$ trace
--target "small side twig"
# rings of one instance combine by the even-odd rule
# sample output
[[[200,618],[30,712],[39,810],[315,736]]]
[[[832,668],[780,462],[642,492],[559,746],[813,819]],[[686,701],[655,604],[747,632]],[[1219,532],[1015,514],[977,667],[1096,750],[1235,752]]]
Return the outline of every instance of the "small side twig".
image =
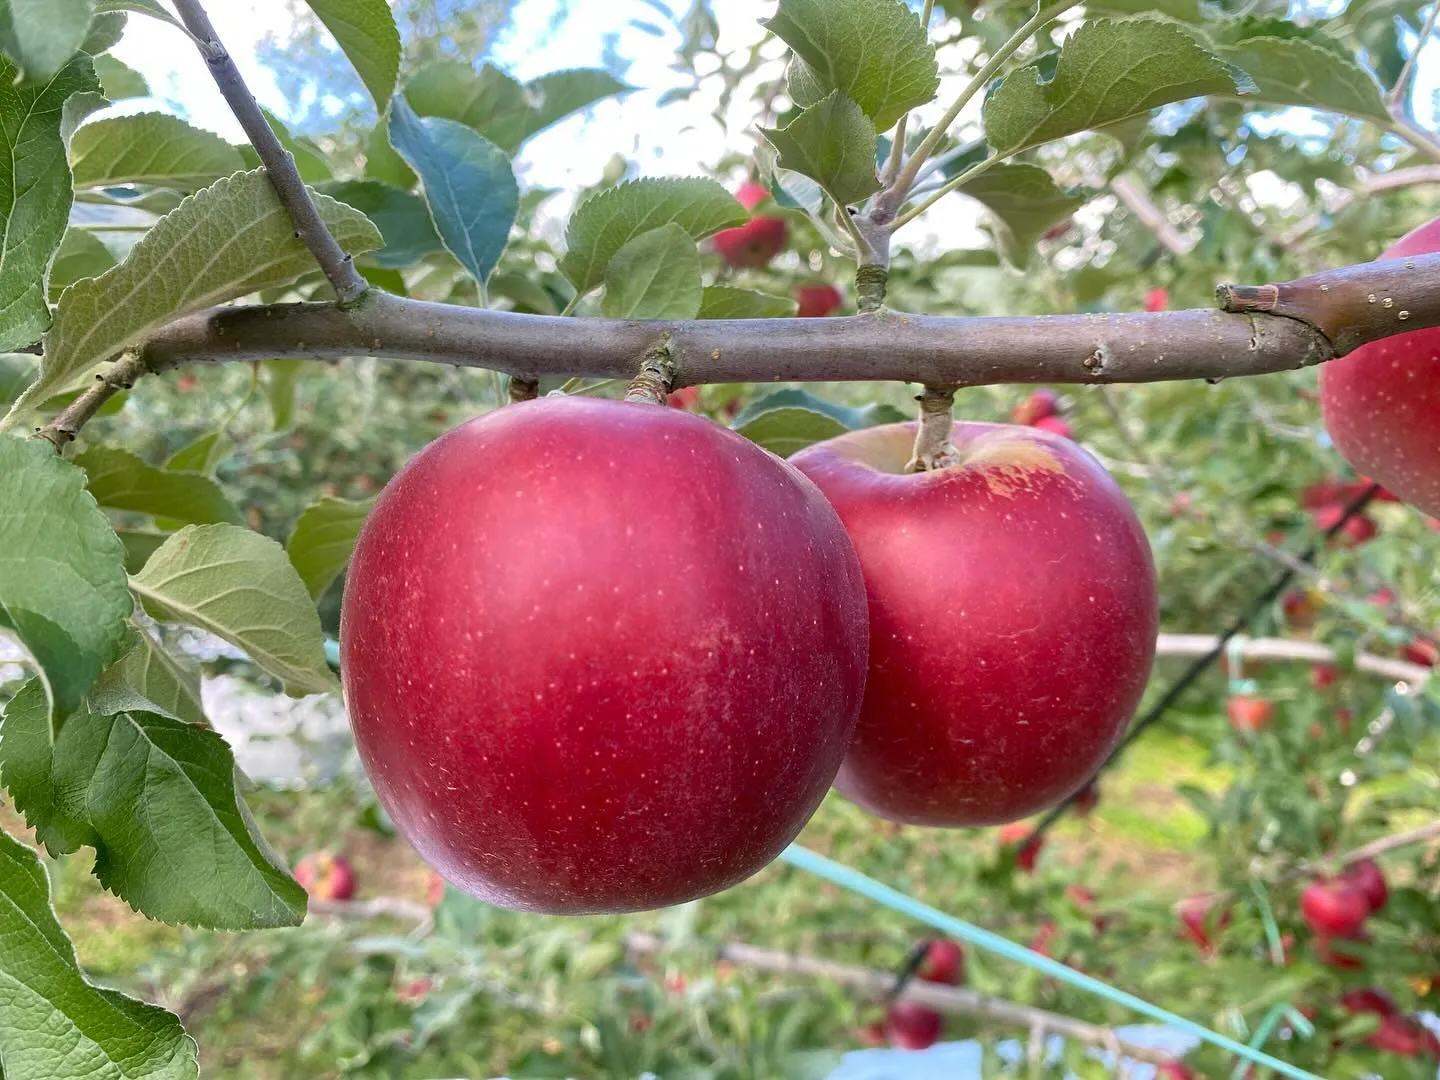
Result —
[[[58,453],[63,453],[64,448],[73,441],[86,423],[93,418],[102,406],[120,391],[130,389],[138,378],[150,370],[140,354],[132,352],[123,355],[104,371],[96,374],[94,383],[47,424],[35,430],[34,437],[49,441]]]
[[[195,40],[220,91],[261,160],[282,204],[295,224],[297,235],[312,252],[333,288],[342,307],[349,306],[366,294],[369,286],[325,225],[291,156],[272,130],[235,64],[225,49],[199,0],[173,0],[176,11]]]
[[[1114,178],[1110,183],[1111,190],[1117,197],[1154,236],[1161,246],[1173,254],[1181,256],[1188,254],[1194,245],[1178,232],[1165,214],[1133,174],[1123,174]]]

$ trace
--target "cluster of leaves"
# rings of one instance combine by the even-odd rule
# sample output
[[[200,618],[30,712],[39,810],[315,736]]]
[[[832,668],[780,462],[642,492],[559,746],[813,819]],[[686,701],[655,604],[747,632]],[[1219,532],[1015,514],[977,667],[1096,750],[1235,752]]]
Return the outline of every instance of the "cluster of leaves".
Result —
[[[196,664],[162,646],[152,620],[197,626],[241,649],[271,686],[293,695],[334,691],[317,600],[333,626],[335,589],[374,487],[435,433],[503,396],[469,373],[401,371],[361,360],[310,373],[295,361],[267,361],[252,372],[208,371],[115,397],[66,461],[47,444],[0,436],[0,627],[26,648],[36,677],[12,695],[0,731],[0,783],[52,856],[92,847],[99,884],[159,921],[228,930],[296,925],[306,897],[260,834],[231,750],[206,724]],[[1131,308],[1146,283],[1202,303],[1216,277],[1268,279],[1370,256],[1373,241],[1432,209],[1410,197],[1353,201],[1290,244],[1280,242],[1356,170],[1401,155],[1405,126],[1384,99],[1401,70],[1395,22],[1365,4],[1330,19],[1283,20],[1264,3],[1240,17],[1207,4],[1173,3],[1142,17],[1122,3],[1089,6],[1086,20],[1042,40],[987,89],[980,117],[937,139],[930,192],[947,182],[986,208],[994,244],[922,260],[901,251],[892,266],[892,298],[904,309],[986,313]],[[845,209],[879,193],[890,131],[940,87],[938,51],[912,11],[893,0],[780,0],[768,27],[793,50],[782,80],[789,100],[756,164],[791,227],[790,253],[737,281],[699,242],[750,217],[716,178],[607,180],[579,202],[555,251],[534,224],[551,191],[520,189],[511,161],[528,140],[587,105],[630,89],[603,70],[563,71],[523,84],[496,68],[437,58],[401,76],[400,38],[382,0],[310,0],[382,116],[352,154],[270,125],[297,165],[330,229],[374,288],[417,298],[551,315],[576,311],[631,318],[758,318],[789,314],[792,285],[843,266]],[[12,428],[63,409],[98,369],[173,318],[237,299],[314,300],[330,295],[251,150],[159,113],[107,115],[105,102],[147,95],[146,77],[107,55],[129,14],[174,21],[156,2],[0,0],[0,149],[22,182],[0,183],[0,350],[44,349],[0,354],[0,394]],[[1214,698],[1179,718],[1233,778],[1224,792],[1187,791],[1215,838],[1220,883],[1249,896],[1204,977],[1180,959],[1159,901],[1101,932],[1061,901],[1061,875],[1019,885],[971,851],[952,866],[979,920],[1017,938],[1058,917],[1063,954],[1191,1013],[1253,1015],[1282,1000],[1328,1008],[1338,976],[1306,960],[1285,969],[1266,958],[1269,929],[1301,934],[1292,896],[1255,891],[1300,860],[1382,833],[1433,802],[1434,777],[1405,770],[1434,744],[1433,713],[1411,699],[1392,701],[1393,734],[1362,761],[1344,738],[1307,736],[1317,705],[1279,672],[1275,693],[1295,719],[1251,740],[1217,731]],[[656,1010],[653,1029],[598,1004],[617,985],[646,1001],[645,975],[618,961],[619,922],[602,943],[452,899],[436,944],[373,943],[347,1015],[367,1032],[350,1047],[326,1046],[364,1076],[479,1023],[527,1028],[492,985],[522,983],[537,941],[558,934],[557,996],[600,975],[592,1016],[559,1055],[519,1030],[504,1066],[634,1072],[712,1066],[711,1075],[803,1074],[802,1050],[838,1039],[845,1010],[777,1009],[742,985],[699,1008],[712,1034],[689,1042],[690,1009]],[[1121,429],[1094,394],[1066,402],[1080,437],[1118,469],[1145,515],[1163,568],[1166,624],[1212,629],[1256,590],[1264,575],[1223,537],[1274,528],[1303,532],[1295,485],[1335,467],[1310,433],[1315,408],[1294,396],[1303,374],[1262,387],[1153,387],[1126,392]],[[0,972],[50,986],[0,1007],[0,1053],[7,1076],[195,1075],[194,1050],[172,1016],[86,983],[54,914],[36,853],[0,837],[0,889],[13,922]],[[896,419],[904,390],[706,388],[701,407],[781,455],[845,430]],[[813,947],[884,965],[903,952],[907,927],[773,871],[753,887],[782,887]],[[937,838],[886,836],[832,804],[816,827],[869,871],[924,892],[946,885],[916,869],[946,850]],[[1378,544],[1327,556],[1327,574],[1382,578],[1440,618],[1425,581],[1425,525],[1395,509]],[[1373,967],[1426,976],[1409,947],[1435,924],[1433,869],[1417,864],[1373,945]],[[1138,176],[1196,246],[1179,260],[1130,214],[1106,211],[1103,185],[1122,173]],[[704,924],[675,938],[773,937],[778,920],[747,888],[705,904]],[[1004,3],[951,11],[947,31],[994,54],[1031,14]],[[1257,134],[1253,116],[1269,106],[1319,108],[1334,117],[1319,148]],[[1091,999],[979,964],[982,987],[1113,1022]],[[424,1011],[375,1006],[374,993],[405,963],[455,988]],[[1338,604],[1323,640],[1387,644],[1385,623]],[[1301,187],[1292,205],[1258,205],[1248,183],[1269,172]],[[135,243],[71,224],[76,203],[106,223],[150,226]],[[964,406],[976,416],[1002,417],[1013,393],[978,390]],[[829,934],[872,923],[878,947],[831,948]],[[1334,1048],[1315,1038],[1295,1056],[1323,1072],[1335,1065]],[[1206,513],[1175,516],[1171,499],[1183,487]],[[1355,690],[1357,710],[1378,710],[1376,692]],[[1156,461],[1135,461],[1137,438]]]

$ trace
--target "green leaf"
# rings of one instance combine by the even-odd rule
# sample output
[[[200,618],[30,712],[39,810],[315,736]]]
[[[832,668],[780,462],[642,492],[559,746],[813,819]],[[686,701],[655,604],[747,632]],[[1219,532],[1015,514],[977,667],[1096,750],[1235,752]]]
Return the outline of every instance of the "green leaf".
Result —
[[[125,549],[125,571],[130,574],[138,573],[148,559],[168,538],[168,534],[154,531],[119,529],[117,533]]]
[[[762,134],[778,150],[780,166],[798,172],[813,179],[840,203],[856,203],[880,188],[876,168],[876,131],[868,116],[851,100],[835,90],[822,100],[806,109],[783,129],[761,129]]]
[[[840,423],[849,431],[878,425],[900,422],[909,418],[891,405],[878,403],[862,407],[850,407],[827,401],[805,390],[794,388],[776,390],[753,401],[734,418],[733,426],[745,425],[765,412],[781,408],[795,407],[823,414]]]
[[[443,248],[424,200],[411,192],[374,180],[355,180],[322,184],[319,190],[361,211],[379,228],[385,242],[384,247],[370,254],[369,259],[383,267],[397,268],[410,266],[425,256]]]
[[[118,655],[133,606],[125,584],[123,547],[85,486],[85,473],[58,457],[49,442],[0,437],[0,612],[35,661],[57,719],[74,712],[100,672]]]
[[[11,353],[0,353],[0,403],[7,404],[14,401],[33,380],[38,364],[37,358],[27,354]]]
[[[286,285],[316,265],[262,170],[227,177],[190,197],[143,235],[122,263],[96,279],[78,282],[62,294],[51,331],[46,338],[41,375],[6,417],[11,424],[30,407],[69,385],[99,363],[138,341],[159,325],[180,315],[273,286]],[[323,218],[342,248],[353,254],[379,247],[381,234],[357,211],[318,193],[313,196]]]
[[[68,223],[73,191],[60,128],[63,102],[72,95],[100,88],[89,59],[79,56],[47,83],[16,83],[17,68],[0,57],[0,352],[37,341],[51,320],[46,301],[46,271]]]
[[[129,98],[149,96],[150,92],[148,85],[141,74],[122,62],[108,55],[102,55],[94,58],[95,71],[101,82],[104,96],[111,101],[117,101]]]
[[[0,953],[0,979],[8,989],[0,998],[0,1054],[7,1080],[58,1080],[80,1076],[97,1080],[194,1080],[198,1075],[195,1044],[184,1032],[177,1018],[161,1009],[89,983],[79,969],[73,947],[56,918],[50,902],[49,879],[36,853],[0,832],[0,939],[7,945]]]
[[[518,210],[518,187],[508,158],[499,148],[467,126],[445,118],[419,118],[402,98],[396,98],[391,107],[390,136],[393,145],[420,177],[433,220],[444,245],[482,285],[502,253]]]
[[[233,444],[225,432],[217,430],[202,435],[178,450],[165,461],[164,467],[167,471],[212,474],[215,468],[229,453]]]
[[[127,15],[122,12],[100,12],[101,5],[97,5],[97,12],[79,49],[93,58],[102,55],[115,46],[121,40],[127,21]]]
[[[406,83],[404,97],[418,116],[449,119],[473,128],[503,150],[513,154],[528,133],[533,107],[525,87],[492,64],[486,63],[478,73],[466,62],[455,60],[441,60],[425,65]]]
[[[303,361],[289,360],[270,360],[263,363],[273,421],[273,429],[278,431],[290,427],[294,417],[296,383],[303,369]]]
[[[1337,51],[1335,44],[1304,39],[1265,36],[1252,38],[1217,50],[1218,55],[1251,75],[1258,87],[1258,98],[1271,104],[1300,106],[1346,114],[1388,126],[1390,120],[1379,86],[1371,75],[1351,58]]]
[[[207,721],[203,708],[199,670],[189,661],[178,658],[168,652],[143,629],[131,631],[129,645],[120,659],[99,677],[88,698],[89,711],[102,715],[138,709],[142,711],[157,712],[187,723],[206,725]]]
[[[789,45],[810,71],[800,80],[800,91],[812,95],[807,102],[797,98],[797,104],[811,105],[831,91],[838,91],[856,103],[879,131],[887,131],[910,109],[933,100],[940,84],[935,50],[917,16],[900,0],[780,0],[778,12],[764,24]]]
[[[1068,217],[1087,201],[1084,195],[1060,189],[1046,169],[1030,164],[1016,163],[993,166],[956,189],[983,204],[989,212],[997,248],[1009,263],[1024,267],[1041,235],[1053,224]]]
[[[88,230],[70,228],[64,233],[50,270],[49,281],[49,296],[53,301],[62,290],[79,279],[96,277],[117,264],[115,258],[106,245]]]
[[[523,138],[527,139],[564,118],[602,99],[626,93],[635,89],[602,69],[572,69],[549,73],[527,84],[527,90],[533,103]]]
[[[815,443],[843,434],[849,429],[842,423],[823,413],[800,407],[783,407],[766,410],[743,423],[737,423],[734,428],[737,432],[766,449],[782,457],[786,457]]]
[[[136,12],[166,22],[184,32],[184,26],[156,0],[97,0],[96,9],[98,13],[115,12]]]
[[[407,191],[413,189],[417,182],[417,177],[390,145],[388,135],[388,124],[382,121],[370,133],[366,142],[364,171],[366,178],[378,180]]]
[[[205,524],[221,522],[240,523],[242,517],[215,480],[203,473],[171,471],[154,467],[132,453],[117,447],[94,445],[73,456],[70,461],[87,471],[89,490],[101,506],[188,523]]]
[[[245,164],[237,148],[210,132],[193,127],[177,117],[161,113],[144,113],[100,119],[81,127],[72,139],[70,156],[76,187],[89,188],[134,184],[163,186],[189,192],[197,190],[245,168]]]
[[[321,151],[307,140],[295,138],[284,123],[268,109],[261,108],[262,113],[282,146],[292,155],[301,178],[308,184],[322,184],[332,179],[333,174]],[[243,144],[236,148],[244,163],[243,168],[250,169],[261,167],[261,162],[258,154],[250,144]]]
[[[23,70],[25,81],[41,83],[49,80],[70,61],[87,37],[95,11],[95,0],[5,0],[0,5],[0,45]]]
[[[1178,23],[1144,17],[1131,19],[1101,19],[1085,22],[1061,47],[1052,79],[1044,79],[1040,61],[1013,70],[988,97],[982,113],[988,144],[1003,157],[1072,134],[1109,125],[1169,103],[1199,96],[1249,94],[1255,91],[1254,82],[1246,73],[1212,54]]]
[[[607,267],[601,311],[605,317],[635,319],[694,319],[699,312],[703,290],[700,261],[695,242],[682,226],[672,222],[642,234],[625,244],[614,256]]]
[[[387,0],[307,0],[309,6],[334,36],[375,101],[379,113],[383,114],[394,92],[401,56],[400,37]]]
[[[24,690],[7,708],[0,746],[0,767],[16,805],[39,834],[69,843],[50,850],[54,856],[71,852],[75,839],[96,850],[94,872],[101,884],[151,919],[206,928],[236,930],[298,925],[306,910],[305,893],[253,833],[236,789],[234,756],[219,733],[155,712],[132,708],[109,715],[90,710],[72,717],[47,749],[43,711]]]
[[[698,317],[704,319],[745,319],[789,317],[796,315],[797,307],[796,301],[756,291],[727,286],[707,286],[704,290]]]
[[[358,502],[326,497],[307,507],[299,517],[287,545],[287,555],[312,598],[319,598],[347,566],[359,533],[374,501]]]
[[[750,215],[717,181],[700,178],[634,180],[600,192],[583,201],[572,214],[566,230],[567,253],[559,261],[559,269],[581,293],[589,292],[602,282],[609,262],[622,247],[638,235],[672,222],[682,227],[693,240],[699,240],[722,229],[746,224]]]
[[[256,664],[282,682],[291,696],[336,690],[336,682],[325,661],[320,620],[304,584],[277,542],[241,527],[221,524],[186,527],[168,539],[130,583],[154,617],[183,622],[206,629],[244,651]]]

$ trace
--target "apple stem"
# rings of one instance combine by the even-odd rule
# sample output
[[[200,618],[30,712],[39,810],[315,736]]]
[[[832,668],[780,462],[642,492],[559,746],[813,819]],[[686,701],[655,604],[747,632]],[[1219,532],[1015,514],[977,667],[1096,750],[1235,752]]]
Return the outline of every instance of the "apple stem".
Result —
[[[857,267],[855,281],[858,313],[864,314],[877,312],[882,309],[886,295],[888,278],[888,270],[884,265],[872,264],[862,264]]]
[[[933,471],[955,463],[959,457],[950,442],[950,434],[953,422],[952,412],[955,388],[926,386],[916,400],[920,404],[919,425],[912,458],[905,468],[907,472]]]
[[[519,376],[511,376],[508,385],[508,396],[511,403],[517,403],[538,398],[539,386],[538,378]]]
[[[640,369],[627,389],[624,401],[664,405],[671,390],[674,377],[674,364],[670,354],[669,334],[665,333],[658,342],[647,350],[641,361]]]

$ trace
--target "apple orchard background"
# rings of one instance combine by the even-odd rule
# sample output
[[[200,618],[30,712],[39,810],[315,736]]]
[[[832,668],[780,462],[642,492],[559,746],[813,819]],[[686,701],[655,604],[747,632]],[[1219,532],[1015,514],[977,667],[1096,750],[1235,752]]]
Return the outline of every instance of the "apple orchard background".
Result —
[[[956,394],[958,418],[1036,423],[1070,436],[1104,464],[1136,507],[1155,554],[1165,635],[1141,714],[1245,611],[1242,634],[1027,851],[1017,850],[1028,831],[894,826],[831,793],[799,842],[938,907],[1324,1077],[1435,1077],[1437,1045],[1407,1025],[1388,1029],[1360,991],[1381,989],[1402,1016],[1440,1007],[1440,696],[1425,679],[1440,628],[1440,523],[1382,495],[1306,562],[1299,557],[1366,487],[1328,443],[1312,369],[1248,378],[1103,387],[976,386]],[[302,926],[240,934],[150,922],[96,882],[90,848],[46,863],[57,913],[89,978],[173,1011],[198,1043],[203,1074],[248,1080],[306,1077],[859,1077],[1112,1075],[1093,1055],[1115,1033],[1163,1050],[1128,1073],[1141,1080],[1189,1044],[1134,1030],[1133,1013],[975,948],[949,980],[969,991],[930,1001],[945,1017],[935,1049],[904,1051],[905,1022],[886,1024],[888,980],[911,977],[928,932],[917,923],[778,861],[734,889],[676,908],[625,917],[543,918],[490,907],[440,885],[380,811],[357,760],[337,694],[291,699],[230,644],[187,628],[155,629],[203,672],[204,715],[232,746],[258,830],[314,892]],[[896,240],[886,302],[902,312],[1025,315],[1212,307],[1215,283],[1282,281],[1375,258],[1390,241],[1440,214],[1440,137],[1424,132],[1436,53],[1407,69],[1432,10],[1391,3],[1260,3],[1159,5],[1159,13],[1211,29],[1230,17],[1290,20],[1288,34],[1324,34],[1388,95],[1405,78],[1391,126],[1330,112],[1208,97],[1164,106],[1108,131],[1077,134],[1033,152],[1061,186],[1041,201],[954,195]],[[178,500],[210,500],[284,544],[309,507],[352,521],[403,463],[442,432],[505,403],[505,379],[480,369],[350,358],[196,365],[149,377],[105,405],[68,453],[95,474],[121,450],[166,473],[208,478]],[[651,118],[732,192],[769,174],[759,128],[785,121],[785,46],[706,4],[648,2],[606,16],[601,139],[585,116],[568,119],[521,174],[518,220],[485,292],[491,307],[558,316],[573,293],[555,266],[570,208],[591,193],[656,170],[650,144],[612,137]],[[305,181],[371,212],[354,180],[409,171],[370,139],[376,114],[344,54],[298,4],[295,27],[261,47]],[[566,39],[564,4],[546,29],[522,5],[398,0],[411,104],[438,112],[494,47],[533,78],[543,43]],[[671,399],[784,454],[844,430],[913,415],[915,384],[825,383],[703,385]],[[756,266],[732,267],[709,240],[700,247],[705,282],[753,289],[822,317],[855,313],[854,266],[777,185],[760,211],[779,250]],[[110,267],[178,196],[231,171],[221,163],[82,190],[49,290]],[[1388,884],[1388,899],[1338,960],[1302,913],[1300,895],[1322,861],[1370,847]],[[366,278],[392,293],[473,306],[476,284],[421,225],[394,215],[382,223],[391,258],[360,258]],[[957,86],[1032,13],[1022,5],[939,3],[930,25],[948,87]],[[112,105],[88,125],[156,111],[216,115],[214,85],[146,85],[143,53],[123,46],[96,63]],[[108,508],[139,565],[155,544],[157,514],[139,496]],[[1241,1076],[1234,1058],[1204,1048],[1158,1076]],[[34,373],[34,356],[0,355],[0,404],[15,400]],[[1,629],[0,701],[33,673]],[[624,384],[544,378],[539,389],[620,396]],[[316,587],[323,631],[335,638],[342,582]],[[1084,1021],[1045,1063],[1026,1044],[1065,1032],[1060,1017]],[[262,301],[318,296],[324,281],[314,272]],[[975,107],[952,130],[960,147],[982,136]],[[1318,103],[1345,72],[1307,70]],[[8,803],[0,820],[13,837],[36,840]],[[178,125],[171,135],[215,157],[211,140]],[[1273,602],[1254,604],[1287,568],[1295,577]]]

